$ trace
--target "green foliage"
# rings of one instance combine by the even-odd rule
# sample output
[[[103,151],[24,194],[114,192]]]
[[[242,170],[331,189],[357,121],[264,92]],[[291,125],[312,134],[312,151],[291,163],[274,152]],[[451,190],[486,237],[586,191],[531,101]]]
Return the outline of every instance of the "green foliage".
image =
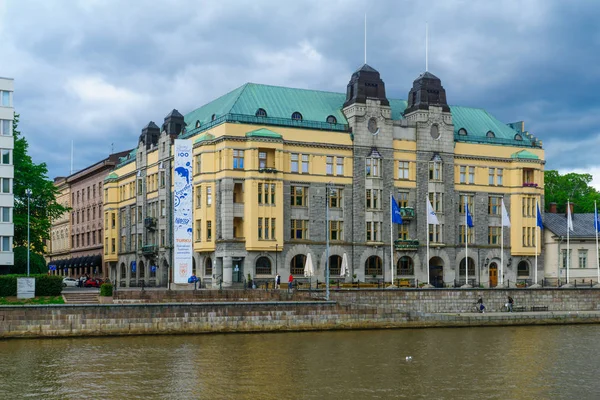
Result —
[[[0,305],[29,305],[52,304],[66,304],[62,296],[51,296],[49,297],[38,297],[30,299],[26,299],[10,300],[0,296]]]
[[[111,297],[113,294],[113,285],[109,283],[105,283],[101,285],[100,290],[100,296],[102,296]]]
[[[22,246],[13,248],[14,254],[14,265],[9,269],[12,274],[27,274],[27,248]],[[30,274],[43,274],[47,273],[48,269],[45,260],[42,255],[35,253],[32,250],[30,253]]]
[[[51,220],[58,218],[70,209],[59,204],[56,200],[59,190],[47,176],[48,171],[45,163],[35,164],[27,153],[28,148],[27,140],[23,137],[18,129],[19,115],[15,113],[13,123],[14,145],[13,155],[14,169],[13,189],[14,197],[14,210],[13,214],[14,226],[14,246],[27,246],[27,235],[28,201],[25,191],[28,187],[33,191],[29,202],[30,234],[31,250],[36,253],[44,254],[44,241],[49,239]]]
[[[63,277],[59,276],[52,276],[39,274],[41,275],[31,275],[29,276],[35,278],[35,296],[60,296],[63,288],[62,283]],[[26,275],[20,275],[12,274],[10,275],[6,275],[0,276],[0,297],[17,296],[17,277],[26,277]]]
[[[574,213],[594,213],[594,201],[600,202],[600,194],[594,187],[590,186],[593,178],[591,174],[585,174],[569,173],[561,176],[556,170],[548,170],[544,172],[545,204],[545,210],[549,210],[549,204],[553,202],[557,204],[557,212],[562,213],[566,212],[566,205],[567,201],[574,203]]]

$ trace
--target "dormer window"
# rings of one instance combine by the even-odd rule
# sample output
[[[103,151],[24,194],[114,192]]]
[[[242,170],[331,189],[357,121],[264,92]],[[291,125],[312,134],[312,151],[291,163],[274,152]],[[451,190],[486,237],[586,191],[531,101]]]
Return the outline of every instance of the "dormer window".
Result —
[[[256,117],[267,117],[267,111],[262,108],[258,108],[255,114]]]
[[[467,130],[463,128],[461,128],[460,130],[459,128],[458,134],[461,135],[466,136],[467,134]]]
[[[326,122],[331,124],[335,124],[337,123],[337,119],[332,115],[329,115],[326,120]]]
[[[199,128],[201,125],[200,121],[198,120],[197,119],[195,126],[195,128]]]
[[[302,114],[298,112],[294,112],[291,117],[292,121],[293,120],[301,121],[303,119]]]
[[[211,119],[211,121],[215,121],[216,117],[216,114],[212,114]]]
[[[515,134],[514,139],[514,140],[518,141],[522,141],[523,139],[522,135],[518,134]]]
[[[491,138],[495,138],[495,136],[494,132],[490,130],[490,131],[487,132],[486,137]]]

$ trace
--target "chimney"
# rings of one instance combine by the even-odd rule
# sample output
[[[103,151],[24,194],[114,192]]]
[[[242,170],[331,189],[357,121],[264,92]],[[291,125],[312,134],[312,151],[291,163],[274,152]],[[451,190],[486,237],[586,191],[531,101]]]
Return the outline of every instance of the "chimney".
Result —
[[[557,203],[553,202],[552,202],[550,203],[549,204],[549,212],[552,213],[557,213]]]
[[[568,205],[570,209],[571,214],[573,217],[574,203],[570,202],[569,202]],[[565,217],[567,214],[567,204],[565,204]]]

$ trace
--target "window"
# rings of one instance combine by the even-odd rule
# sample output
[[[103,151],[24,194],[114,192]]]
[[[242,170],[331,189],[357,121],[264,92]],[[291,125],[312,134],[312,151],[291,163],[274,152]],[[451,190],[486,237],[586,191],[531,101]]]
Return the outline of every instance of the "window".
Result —
[[[161,210],[161,216],[163,219],[166,215],[166,213],[165,200],[161,200],[160,204]]]
[[[265,218],[264,221],[265,225],[264,226],[264,239],[267,240],[269,239],[269,218]]]
[[[271,218],[271,239],[276,239],[276,220],[275,218]]]
[[[115,238],[112,238],[111,241],[111,254],[114,254],[116,251],[116,242]]]
[[[408,226],[405,224],[400,224],[398,228],[398,239],[404,240],[408,240],[409,238]]]
[[[465,233],[465,229],[466,225],[460,225],[459,228],[459,243],[461,244],[465,244],[465,237],[466,239]],[[467,228],[467,235],[468,243],[472,244],[474,243],[473,238],[473,233],[474,229],[473,228],[469,228],[468,230]]]
[[[0,134],[4,136],[12,136],[12,121],[10,120],[6,120],[2,119],[1,121],[0,119]]]
[[[308,239],[308,220],[291,220],[291,239]]]
[[[443,243],[443,226],[441,223],[440,225],[428,224],[429,236],[430,242],[433,243]]]
[[[267,167],[267,153],[263,151],[259,151],[259,169],[263,169]]]
[[[294,256],[290,263],[290,273],[293,275],[303,275],[304,273],[304,269],[306,261],[306,256],[303,254],[299,254],[295,256]]]
[[[271,188],[270,192],[271,198],[270,204],[274,205],[275,204],[276,192],[276,185],[274,184],[270,184]]]
[[[258,183],[258,204],[264,204],[263,201],[263,183]]]
[[[397,164],[399,165],[398,172],[398,179],[408,180],[409,178],[409,162],[405,161],[401,161]]]
[[[442,176],[442,166],[443,166],[442,162],[438,161],[432,161],[434,162],[429,162],[429,180],[432,181],[442,181],[443,177]]]
[[[326,120],[327,123],[335,124],[337,123],[337,119],[333,115],[329,115]]]
[[[202,198],[202,190],[201,186],[198,186],[194,188],[195,193],[194,197],[195,207],[197,208],[201,208]]]
[[[567,266],[567,254],[566,249],[561,249],[562,267],[562,268],[566,268]],[[572,249],[569,249],[569,265],[571,268],[572,264],[570,261],[571,261],[572,253]]]
[[[459,213],[461,214],[465,214],[465,202],[467,202],[469,209],[471,214],[473,214],[474,195],[459,195]]]
[[[2,186],[2,193],[11,193],[11,182],[10,178],[1,178]]]
[[[408,192],[399,192],[397,195],[396,199],[400,208],[404,208],[408,207]]]
[[[523,186],[531,186],[535,183],[534,176],[534,170],[530,168],[524,168],[523,171]]]
[[[202,168],[201,159],[201,155],[196,155],[195,160],[195,173],[197,174],[201,173],[201,166]],[[161,173],[163,173],[162,171]],[[162,185],[161,186],[162,188]]]
[[[255,271],[256,275],[271,275],[271,262],[269,258],[267,257],[263,256],[258,258],[256,262]]]
[[[291,117],[292,120],[297,120],[299,121],[303,119],[302,114],[299,112],[294,112]]]
[[[1,152],[1,164],[6,165],[10,165],[11,163],[11,151],[7,149],[2,149]]]
[[[396,271],[398,276],[405,275],[414,275],[414,264],[413,259],[407,256],[403,256],[398,260],[397,267],[397,271]]]
[[[297,153],[292,153],[291,156],[291,172],[298,173],[299,171],[298,166],[299,168],[299,154]]]
[[[195,241],[200,243],[201,239],[202,221],[200,220],[196,220],[195,223]]]
[[[341,176],[345,175],[344,174],[344,158],[342,157],[337,157],[336,162],[336,175]]]
[[[212,241],[212,221],[207,221],[207,241]]]
[[[382,261],[380,257],[376,256],[371,256],[366,260],[365,265],[365,276],[370,275],[382,275]]]
[[[308,201],[308,188],[299,186],[291,186],[291,206],[300,207],[308,207],[307,199]]]
[[[587,256],[588,252],[589,251],[581,249],[583,250],[579,250],[578,254],[579,258],[579,268],[587,268]]]
[[[330,188],[329,191],[329,207],[332,208],[341,208],[342,206],[342,189],[334,188]]]
[[[211,186],[207,186],[206,188],[207,202],[207,206],[209,206],[209,208],[212,204],[212,188]]]
[[[329,175],[333,175],[333,161],[334,157],[332,156],[327,156],[326,159],[326,174]]]
[[[536,208],[535,197],[523,197],[522,200],[522,216],[525,217],[535,217],[536,215]]]
[[[520,277],[525,278],[529,277],[529,265],[527,261],[520,261],[517,267],[517,277]]]
[[[522,141],[523,139],[522,135],[518,134],[515,134],[514,139],[514,140],[518,141]]]
[[[471,166],[469,168],[468,166],[469,176],[469,184],[474,184],[475,182],[475,168]]]
[[[309,173],[309,155],[303,154],[302,157],[302,173],[307,174],[305,173]]]
[[[499,168],[498,168],[496,172],[496,185],[501,186],[503,185],[503,169]]]
[[[533,227],[523,227],[522,230],[523,233],[522,238],[522,243],[523,247],[534,247],[535,245],[535,228]]]
[[[138,206],[138,212],[137,221],[139,222],[143,222],[143,210],[142,206]],[[114,217],[114,212],[113,215]],[[113,227],[114,229],[114,224]]]
[[[8,236],[1,236],[1,247],[0,251],[3,252],[8,252],[12,251],[12,237]]]
[[[244,169],[244,150],[235,150],[234,148],[233,153],[233,168],[236,169]]]
[[[11,208],[9,207],[0,207],[0,222],[11,222]]]
[[[366,241],[380,241],[380,234],[381,222],[370,221],[366,221]]]
[[[495,135],[493,131],[488,131],[486,135],[486,137],[491,138],[495,138]]]
[[[488,184],[490,185],[494,185],[495,169],[493,168],[489,168],[489,180]]]
[[[267,117],[267,112],[263,108],[259,108],[255,113],[255,116],[258,117]]]
[[[9,91],[0,91],[1,97],[0,95],[1,104],[2,106],[9,107],[11,106],[11,92]]]
[[[466,136],[467,134],[467,130],[463,128],[461,128],[460,130],[459,128],[458,134],[461,135]]]
[[[464,166],[460,166],[459,169],[459,183],[463,184],[466,183],[466,167]]]
[[[165,171],[160,171],[160,188],[164,188],[165,186]]]
[[[116,225],[116,216],[114,212],[112,213],[111,214],[111,228],[114,229],[115,229]],[[141,210],[141,207],[140,208]]]
[[[261,240],[263,239],[263,218],[258,218],[258,239]]]
[[[330,221],[330,225],[329,229],[330,233],[330,240],[335,241],[339,241],[343,240],[343,222],[341,221]]]
[[[211,119],[211,121],[215,121],[216,117],[216,114],[212,114]]]
[[[166,244],[166,239],[165,230],[163,229],[161,229],[160,234],[160,244],[163,248]]]
[[[341,272],[342,257],[338,255],[334,255],[329,257],[329,266],[330,276],[338,276],[342,273]]]
[[[443,193],[439,192],[430,192],[429,195],[429,200],[432,205],[433,209],[436,213],[442,213],[443,211]]]
[[[379,177],[380,169],[380,159],[376,158],[366,158],[365,163],[365,172],[366,176],[375,177]]]
[[[493,215],[500,215],[501,203],[501,197],[491,196],[489,196],[488,201],[488,214]]]

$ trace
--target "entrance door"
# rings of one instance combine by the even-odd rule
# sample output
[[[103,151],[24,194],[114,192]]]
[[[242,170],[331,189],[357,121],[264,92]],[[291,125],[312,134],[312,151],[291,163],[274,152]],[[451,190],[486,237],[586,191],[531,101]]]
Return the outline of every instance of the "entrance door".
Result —
[[[494,262],[490,264],[489,269],[489,286],[492,287],[496,287],[498,283],[498,268],[497,264]]]
[[[443,269],[443,260],[439,257],[432,257],[429,263],[429,276],[431,285],[438,288],[444,288]]]
[[[235,257],[237,258],[233,258],[233,267],[232,282],[235,283],[242,283],[244,278],[243,263],[244,258],[239,257]]]

